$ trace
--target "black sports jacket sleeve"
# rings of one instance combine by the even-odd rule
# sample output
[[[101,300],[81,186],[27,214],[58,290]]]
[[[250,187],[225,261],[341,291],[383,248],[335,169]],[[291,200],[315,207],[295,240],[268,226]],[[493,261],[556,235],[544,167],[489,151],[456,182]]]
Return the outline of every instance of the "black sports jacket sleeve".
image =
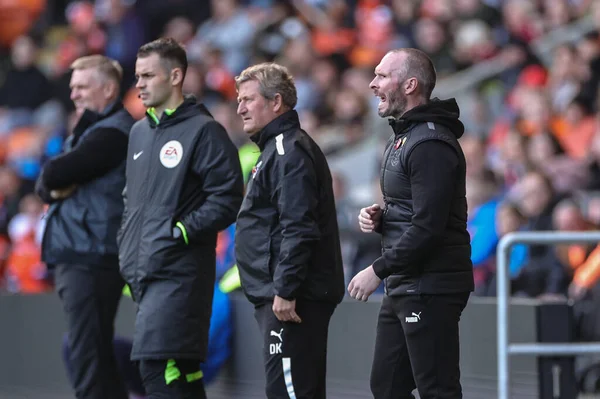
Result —
[[[284,155],[278,156],[274,166],[273,176],[277,179],[272,201],[277,204],[280,225],[282,230],[282,239],[278,261],[273,277],[274,285],[274,294],[288,300],[295,299],[297,291],[307,274],[310,260],[313,256],[315,242],[319,240],[320,233],[317,221],[318,217],[316,213],[318,204],[318,183],[313,161],[305,151],[299,145],[295,145],[293,149]]]
[[[126,159],[128,143],[128,137],[116,128],[99,128],[89,133],[89,136],[84,139],[79,146],[48,161],[43,168],[43,185],[48,190],[62,189],[75,184],[84,184],[104,175],[120,165]]]
[[[185,227],[189,240],[193,241],[206,232],[222,231],[235,221],[238,212],[243,198],[243,179],[237,149],[228,136],[224,128],[216,121],[211,121],[205,125],[196,145],[192,168],[195,173],[199,175],[202,182],[202,189],[207,195],[206,199],[200,207],[184,216],[181,221]]]

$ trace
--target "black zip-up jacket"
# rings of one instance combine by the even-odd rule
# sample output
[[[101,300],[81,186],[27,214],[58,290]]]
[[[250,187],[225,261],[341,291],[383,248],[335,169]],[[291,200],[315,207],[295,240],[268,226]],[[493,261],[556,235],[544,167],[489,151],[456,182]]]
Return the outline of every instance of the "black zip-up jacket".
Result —
[[[125,185],[125,162],[129,131],[134,123],[134,119],[123,107],[121,102],[117,101],[100,114],[86,109],[65,144],[65,152],[46,163],[36,185],[36,193],[46,202],[51,204],[46,215],[46,226],[42,243],[42,260],[50,266],[64,264],[92,267],[116,268],[118,263],[117,232],[120,226],[124,206],[121,194]],[[51,190],[64,190],[74,185],[78,187],[68,197],[58,200],[50,196]]]
[[[425,294],[437,294],[467,292],[474,290],[470,237],[467,231],[466,176],[465,158],[457,139],[463,135],[464,128],[459,119],[459,109],[454,99],[442,101],[434,99],[428,103],[411,109],[401,119],[389,121],[394,131],[384,153],[381,172],[381,186],[385,204],[381,224],[383,255],[372,264],[375,272],[381,279],[386,278],[385,288],[388,295]]]
[[[163,358],[182,358],[203,359],[206,353],[215,277],[215,249],[218,232],[234,222],[243,196],[243,181],[237,151],[223,127],[213,119],[207,109],[189,97],[173,113],[165,112],[158,124],[150,115],[135,124],[131,130],[127,154],[125,212],[119,237],[121,273],[130,287],[134,299],[139,305],[132,354],[132,359]],[[180,231],[178,238],[174,233]]]
[[[301,299],[339,303],[344,295],[344,281],[338,227],[330,171],[325,157],[315,142],[301,129],[296,111],[292,110],[281,115],[252,137],[262,151],[248,184],[247,191],[236,223],[236,258],[239,268],[242,286],[247,298],[256,305],[272,301],[275,295],[287,299]]]

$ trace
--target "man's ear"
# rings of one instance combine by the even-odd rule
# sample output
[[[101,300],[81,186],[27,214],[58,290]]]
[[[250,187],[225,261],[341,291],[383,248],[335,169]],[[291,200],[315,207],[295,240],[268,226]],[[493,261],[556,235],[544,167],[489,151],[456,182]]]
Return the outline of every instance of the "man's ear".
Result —
[[[111,80],[107,80],[105,84],[102,86],[103,94],[106,100],[108,100],[118,96],[119,94],[119,87],[117,83],[115,81]]]
[[[272,100],[271,100],[273,103],[273,111],[276,113],[280,112],[283,108],[283,102],[282,97],[280,93],[276,93]]]
[[[404,84],[405,95],[409,95],[415,93],[418,87],[418,81],[416,78],[412,77],[412,78],[407,79]]]
[[[184,76],[181,68],[175,68],[171,70],[171,82],[172,86],[177,86],[183,83]]]

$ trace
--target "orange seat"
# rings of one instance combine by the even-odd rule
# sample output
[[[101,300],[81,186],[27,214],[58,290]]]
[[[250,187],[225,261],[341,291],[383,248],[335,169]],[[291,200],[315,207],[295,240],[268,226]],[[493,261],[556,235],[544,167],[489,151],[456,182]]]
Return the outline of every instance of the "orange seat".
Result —
[[[0,46],[10,47],[15,40],[20,36],[27,33],[31,28],[46,6],[46,0],[2,0],[0,3]]]

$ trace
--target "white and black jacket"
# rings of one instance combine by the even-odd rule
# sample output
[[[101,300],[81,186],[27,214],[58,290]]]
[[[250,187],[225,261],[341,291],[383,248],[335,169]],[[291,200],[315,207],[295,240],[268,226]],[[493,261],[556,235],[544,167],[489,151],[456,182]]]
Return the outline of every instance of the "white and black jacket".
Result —
[[[262,151],[251,176],[236,225],[236,258],[239,268],[243,290],[250,301],[256,305],[273,300],[274,295],[287,299],[302,299],[338,303],[342,300],[345,290],[337,220],[330,172],[325,156],[309,135],[301,129],[296,111],[291,110],[281,115],[252,137]]]

